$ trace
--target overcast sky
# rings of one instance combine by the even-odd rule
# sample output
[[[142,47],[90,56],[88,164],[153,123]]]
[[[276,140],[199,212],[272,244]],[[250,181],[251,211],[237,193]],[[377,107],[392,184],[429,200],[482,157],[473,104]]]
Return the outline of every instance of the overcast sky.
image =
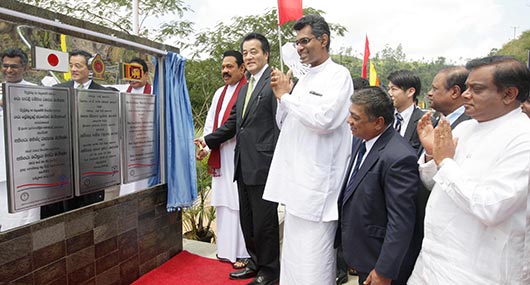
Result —
[[[346,0],[303,0],[303,8],[310,7],[325,11],[324,18],[329,22],[342,24],[349,30],[345,37],[338,38],[332,34],[331,49],[337,51],[344,47],[352,47],[355,54],[362,54],[364,47],[364,36],[368,35],[372,55],[382,50],[387,44],[394,49],[400,43],[408,59],[422,59],[429,60],[441,55],[459,64],[470,58],[485,56],[493,48],[498,48],[514,37],[514,26],[516,38],[523,31],[530,29],[530,0],[368,0],[364,1]],[[245,16],[263,14],[266,9],[276,7],[277,0],[193,0],[185,1],[194,11],[185,17],[194,22],[196,30],[213,28],[219,22],[230,23],[232,16]],[[182,51],[185,57],[187,51]]]

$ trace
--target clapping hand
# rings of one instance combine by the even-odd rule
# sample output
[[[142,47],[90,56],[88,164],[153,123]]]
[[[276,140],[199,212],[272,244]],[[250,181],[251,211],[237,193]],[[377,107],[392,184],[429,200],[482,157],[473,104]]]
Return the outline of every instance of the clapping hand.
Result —
[[[279,99],[285,94],[290,92],[292,89],[294,85],[292,80],[291,79],[292,71],[290,70],[285,74],[284,74],[279,70],[273,67],[271,72],[271,87],[273,91],[276,98]]]

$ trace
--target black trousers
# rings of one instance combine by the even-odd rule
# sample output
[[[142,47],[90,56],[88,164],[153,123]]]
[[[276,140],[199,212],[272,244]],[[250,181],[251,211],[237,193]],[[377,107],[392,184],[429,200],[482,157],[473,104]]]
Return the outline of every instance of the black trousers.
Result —
[[[248,253],[252,257],[247,267],[258,272],[258,274],[272,278],[278,277],[280,268],[279,259],[280,252],[279,247],[279,235],[278,214],[277,212],[278,204],[273,202],[267,201],[262,199],[264,189],[264,185],[249,186],[243,183],[242,179],[238,179],[238,187],[240,214],[240,222],[245,243]]]

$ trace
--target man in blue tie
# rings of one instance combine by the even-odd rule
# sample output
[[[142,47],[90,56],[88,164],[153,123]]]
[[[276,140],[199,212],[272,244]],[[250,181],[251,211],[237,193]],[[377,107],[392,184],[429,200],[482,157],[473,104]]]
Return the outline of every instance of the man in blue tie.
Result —
[[[391,97],[381,87],[369,87],[354,93],[351,99],[350,114],[347,120],[354,137],[352,154],[338,202],[339,212],[339,228],[336,239],[337,244],[342,246],[344,258],[349,266],[357,269],[359,276],[359,284],[405,284],[414,266],[415,257],[412,253],[412,237],[416,215],[415,202],[419,180],[416,152],[404,138],[393,127],[394,109]]]

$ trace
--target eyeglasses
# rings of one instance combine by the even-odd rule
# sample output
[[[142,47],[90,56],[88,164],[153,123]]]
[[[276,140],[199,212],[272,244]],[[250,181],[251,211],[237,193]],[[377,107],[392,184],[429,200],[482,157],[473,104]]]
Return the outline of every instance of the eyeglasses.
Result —
[[[15,64],[2,64],[2,68],[6,69],[10,68],[13,69],[17,69],[21,67],[21,65]]]
[[[295,48],[300,45],[302,46],[306,46],[312,39],[316,39],[316,37],[305,37],[300,39],[299,39],[294,42],[296,43],[293,43],[293,44]]]

